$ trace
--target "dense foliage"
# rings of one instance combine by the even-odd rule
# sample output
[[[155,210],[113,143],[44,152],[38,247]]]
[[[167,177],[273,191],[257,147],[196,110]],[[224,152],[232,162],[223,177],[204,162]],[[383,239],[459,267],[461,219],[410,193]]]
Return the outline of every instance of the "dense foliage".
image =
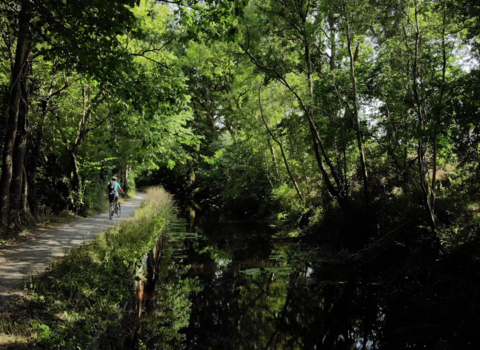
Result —
[[[321,281],[325,256],[298,258],[310,251],[331,253],[327,275],[345,271],[355,282],[342,287],[342,300],[355,300],[358,273],[394,284],[401,297],[387,289],[388,298],[394,301],[393,315],[401,314],[412,289],[422,295],[411,308],[438,310],[442,304],[455,311],[454,332],[475,319],[479,267],[480,191],[480,69],[479,64],[480,6],[476,0],[168,0],[65,1],[61,0],[1,0],[0,5],[0,89],[4,114],[0,120],[2,163],[0,183],[0,240],[16,234],[26,225],[35,225],[42,211],[69,211],[83,215],[100,210],[106,200],[105,185],[112,175],[120,176],[123,188],[160,183],[186,205],[192,219],[197,209],[246,213],[286,229],[275,237],[294,241],[300,253],[289,254],[278,264],[287,270],[247,269],[253,275],[291,271],[286,262],[297,259],[299,265],[315,272]],[[87,249],[76,252],[39,281],[31,309],[51,312],[46,319],[35,323],[40,345],[74,344],[73,331],[82,328],[80,343],[88,347],[95,342],[94,334],[110,334],[119,330],[119,307],[130,295],[126,284],[138,254],[152,236],[148,233],[115,246],[109,234]],[[139,343],[155,345],[157,338],[172,344],[181,343],[190,305],[187,292],[197,289],[197,283],[185,284],[180,279],[163,290],[161,305],[172,309],[161,319],[174,326],[170,330],[155,322]],[[317,305],[329,314],[344,303],[324,303],[317,294],[309,306]],[[278,304],[265,314],[282,318],[280,325],[290,327]],[[113,280],[115,296],[101,288]],[[343,339],[332,331],[326,344]],[[248,302],[256,290],[242,291]],[[427,317],[429,323],[417,323],[442,331]],[[112,256],[120,273],[109,269]],[[62,322],[66,325],[49,334],[52,326]],[[234,323],[247,331],[252,326],[248,323]],[[63,279],[71,269],[77,279]],[[168,270],[160,277],[162,282],[171,278]],[[374,314],[383,319],[381,305]],[[409,330],[393,325],[394,332]],[[252,238],[245,234],[239,244]],[[64,293],[58,304],[53,299]],[[76,300],[72,293],[84,293]]]
[[[438,244],[441,240],[445,246],[474,239],[478,224],[478,108],[475,101],[478,97],[477,22],[478,5],[468,1],[349,1],[283,0],[253,1],[244,2],[241,9],[230,8],[228,25],[194,22],[193,26],[205,28],[183,48],[182,68],[188,84],[194,118],[189,124],[192,131],[202,136],[199,150],[186,148],[191,157],[171,171],[155,171],[149,180],[160,181],[177,193],[182,193],[195,207],[198,203],[256,213],[274,213],[280,222],[315,227],[327,225],[333,237],[361,242],[366,238],[381,236],[400,227],[423,231]],[[222,28],[225,34],[221,41],[211,32]]]
[[[4,231],[37,220],[41,210],[47,206],[57,213],[66,209],[82,214],[102,209],[105,198],[106,184],[112,175],[118,175],[125,190],[133,185],[136,171],[163,166],[172,166],[172,154],[178,151],[178,144],[193,144],[194,136],[184,125],[191,116],[184,78],[179,69],[175,53],[168,47],[174,30],[169,7],[150,1],[74,2],[52,1],[40,3],[28,0],[16,2],[4,2],[0,5],[2,13],[1,71],[2,109],[10,112],[2,118],[1,141],[3,153],[0,220]]]
[[[2,1],[1,81],[7,115],[2,120],[3,167],[1,184],[1,219],[4,230],[38,218],[39,206],[47,205],[57,212],[66,209],[85,214],[104,199],[103,186],[112,174],[120,174],[127,186],[140,174],[142,184],[161,183],[192,206],[231,209],[262,215],[274,214],[279,222],[314,228],[325,224],[357,243],[404,225],[429,232],[436,243],[455,244],[472,240],[477,226],[478,160],[478,5],[471,0],[441,1],[397,0],[383,3],[378,1],[281,0],[232,2],[187,1],[165,4],[153,0],[100,3],[86,1],[78,3],[22,1]]]

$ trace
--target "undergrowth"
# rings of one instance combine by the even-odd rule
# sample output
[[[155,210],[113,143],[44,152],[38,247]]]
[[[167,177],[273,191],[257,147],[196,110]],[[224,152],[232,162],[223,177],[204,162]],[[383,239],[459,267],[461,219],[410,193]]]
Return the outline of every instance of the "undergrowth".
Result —
[[[135,213],[134,217],[107,231],[82,248],[72,251],[59,261],[54,263],[46,273],[31,280],[25,287],[25,295],[19,302],[0,312],[0,347],[5,346],[6,349],[29,349],[33,348],[48,349],[113,349],[122,347],[122,336],[131,330],[131,322],[134,318],[134,278],[136,270],[141,266],[142,258],[154,245],[176,215],[171,196],[161,189],[154,188],[147,190],[147,200]]]

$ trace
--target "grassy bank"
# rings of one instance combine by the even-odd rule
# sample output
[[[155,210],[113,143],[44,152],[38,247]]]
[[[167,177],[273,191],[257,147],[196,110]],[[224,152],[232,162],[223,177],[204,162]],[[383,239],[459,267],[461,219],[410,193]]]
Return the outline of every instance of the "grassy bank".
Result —
[[[56,348],[69,349],[109,349],[122,347],[122,334],[128,334],[131,328],[131,321],[134,317],[134,293],[133,286],[135,272],[141,264],[143,256],[154,246],[158,239],[175,217],[175,210],[171,197],[163,189],[154,188],[147,191],[148,196],[145,202],[136,212],[133,218],[99,236],[88,245],[73,251],[57,262],[44,274],[34,279],[26,287],[25,297],[7,310],[0,311],[0,348],[13,349],[41,348],[50,349]]]

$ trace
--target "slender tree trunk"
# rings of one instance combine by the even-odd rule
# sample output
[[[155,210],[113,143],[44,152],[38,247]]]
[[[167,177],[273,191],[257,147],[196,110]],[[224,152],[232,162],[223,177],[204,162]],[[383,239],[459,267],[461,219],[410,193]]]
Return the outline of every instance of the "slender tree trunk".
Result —
[[[313,143],[313,148],[317,164],[330,194],[336,198],[344,214],[348,215],[349,211],[346,197],[341,190],[343,187],[339,178],[337,172],[328,155],[318,132],[316,128],[310,111],[299,96],[293,90],[290,85],[287,84],[288,89],[293,92],[303,109],[307,118]],[[324,158],[329,170],[330,170],[331,175],[328,174],[322,160],[322,156]],[[336,185],[336,186],[332,183],[331,178],[332,176]]]
[[[29,187],[28,196],[28,202],[31,214],[36,221],[38,221],[39,217],[37,189],[35,181],[35,177],[37,172],[39,158],[40,156],[41,145],[43,140],[43,117],[42,122],[38,127],[35,138],[32,142],[30,150],[27,154],[27,162],[26,166],[28,187]]]
[[[409,182],[410,178],[408,160],[408,146],[407,144],[404,148],[403,160],[404,164],[403,175],[403,187],[405,187]]]
[[[87,110],[88,98],[86,89],[84,84],[82,81],[82,95],[83,103],[82,114],[79,120],[78,127],[78,133],[76,138],[73,144],[66,147],[71,157],[72,165],[71,179],[72,191],[75,197],[76,195],[79,200],[81,196],[81,178],[79,169],[77,156],[79,151],[79,148],[83,140],[86,136],[88,132],[86,126],[87,120],[90,114],[90,110]],[[77,203],[76,199],[72,204],[76,212],[78,210]]]
[[[301,105],[302,105],[308,120],[311,134],[314,142],[313,146],[316,160],[327,187],[330,194],[336,198],[343,212],[346,214],[348,213],[348,208],[345,197],[342,194],[340,189],[342,188],[341,181],[336,171],[327,154],[315,125],[312,114],[312,110],[302,102]],[[305,60],[307,67],[307,75],[309,98],[309,103],[313,103],[313,77],[311,57],[309,41],[306,30],[306,17],[303,17],[305,31],[304,35],[305,47]],[[323,165],[322,156],[325,160],[337,187],[337,189],[331,182],[329,174],[326,171]]]
[[[129,169],[128,163],[125,164],[124,179],[124,186],[123,188],[125,193],[127,193],[128,189],[128,179],[129,173],[128,169]]]
[[[8,111],[9,101],[10,95],[9,90],[5,89],[2,93],[2,104],[1,108],[2,114],[0,118],[0,154],[4,155],[3,154],[3,149],[5,141],[6,132],[8,128],[7,126],[8,118],[4,116],[3,111]],[[14,69],[15,57],[14,47],[16,38],[14,38],[14,34],[10,25],[6,25],[6,29],[3,34],[4,41],[8,55],[10,66],[10,70],[12,73]]]
[[[359,152],[361,169],[361,173],[363,181],[365,201],[368,209],[369,203],[368,176],[363,146],[362,137],[359,120],[358,102],[357,93],[357,88],[355,72],[355,58],[352,49],[352,35],[350,27],[348,20],[348,15],[345,13],[347,41],[348,52],[349,56],[350,66],[350,76],[352,83],[352,94],[353,112],[354,130],[356,135],[357,141],[357,145]]]
[[[46,117],[49,109],[50,101],[55,83],[55,74],[54,74],[49,92],[46,98],[41,103],[41,108],[42,112],[41,117],[41,121],[38,126],[36,132],[36,137],[31,141],[30,150],[27,154],[26,171],[29,190],[28,193],[28,202],[31,214],[36,221],[39,221],[38,199],[35,178],[37,171],[43,139],[43,130]]]
[[[5,139],[7,127],[8,118],[7,117],[3,112],[1,115],[0,113],[0,154],[3,154],[3,148],[5,143]],[[8,109],[9,95],[7,90],[3,91],[2,92],[2,103],[0,111],[7,111]]]
[[[336,58],[336,42],[334,26],[334,21],[332,17],[329,17],[328,24],[329,22],[330,36],[330,52],[331,50],[329,63],[330,65],[330,71],[332,71],[333,72],[336,68],[335,60]]]
[[[323,156],[337,187],[341,189],[341,182],[335,169],[331,161],[326,152],[315,125],[313,117],[312,108],[302,102],[303,107],[307,116],[312,137],[314,140],[315,154],[320,168],[323,168],[323,163],[321,160],[321,156]],[[313,76],[310,46],[306,25],[306,13],[302,15],[302,20],[304,24],[304,53],[307,70],[308,91],[309,103],[313,104],[314,99],[313,88]],[[327,182],[327,186],[332,195],[336,197],[341,196],[340,190],[335,189],[329,178]],[[324,169],[320,169],[322,173],[328,175]],[[344,201],[341,197],[339,200]]]
[[[78,162],[77,157],[77,150],[75,149],[73,150],[69,150],[69,153],[71,157],[72,164],[71,181],[72,187],[72,191],[78,194],[80,194],[81,186],[81,178],[79,170]]]
[[[22,215],[22,199],[23,179],[25,164],[25,158],[27,146],[28,124],[29,95],[28,86],[29,72],[30,68],[28,62],[24,68],[24,72],[21,87],[21,98],[17,123],[17,133],[14,146],[13,155],[12,178],[10,188],[10,209],[17,215]]]
[[[235,144],[237,144],[237,137],[233,128],[227,123],[225,125],[226,128],[230,134]]]
[[[440,92],[439,103],[439,111],[438,115],[437,120],[434,124],[433,156],[432,174],[431,189],[430,195],[431,199],[431,203],[433,210],[435,207],[435,188],[436,184],[437,164],[437,152],[438,147],[437,142],[438,135],[437,127],[441,124],[442,120],[443,110],[443,100],[445,91],[446,73],[447,60],[445,43],[446,19],[446,2],[444,1],[443,19],[442,38],[442,83]]]
[[[267,150],[265,150],[264,153],[265,164],[266,170],[266,176],[269,183],[272,189],[274,187],[269,175],[269,168],[268,163]]]
[[[25,213],[27,212],[28,206],[27,207],[28,200],[27,202],[28,194],[28,184],[26,170],[24,166],[22,174],[22,212]]]
[[[2,174],[0,181],[0,228],[4,227],[7,220],[10,188],[13,171],[13,162],[14,164],[13,151],[17,130],[17,122],[21,97],[21,88],[23,71],[31,48],[32,42],[29,30],[30,20],[31,15],[30,10],[30,4],[29,0],[23,0],[19,20],[19,32],[16,51],[14,67],[11,76],[9,103],[8,129],[5,136],[5,142],[3,152]]]
[[[278,179],[280,175],[279,172],[277,160],[275,150],[270,140],[268,140],[269,149],[272,156],[273,161],[276,175]]]
[[[208,123],[212,132],[216,133],[217,131],[217,129],[215,125],[215,121],[212,115],[208,109],[206,109],[205,112],[205,114],[207,118]]]
[[[303,203],[304,199],[298,185],[296,180],[291,170],[283,148],[283,144],[277,139],[268,126],[264,117],[263,109],[261,101],[261,93],[260,88],[258,94],[260,112],[261,118],[265,127],[272,138],[278,145],[281,151],[282,157],[288,173],[292,183],[296,191],[299,198]]]
[[[418,57],[419,53],[420,27],[418,17],[418,4],[416,0],[414,1],[415,11],[415,49],[412,73],[413,77],[412,88],[417,109],[418,121],[418,132],[419,136],[417,154],[418,152],[418,161],[420,180],[420,184],[422,191],[425,208],[427,211],[429,223],[433,231],[435,231],[435,223],[434,208],[432,204],[427,176],[428,168],[426,164],[425,155],[426,151],[423,142],[423,136],[425,129],[425,115],[418,89]]]
[[[309,99],[310,99],[309,103],[312,104],[313,102],[313,78],[312,67],[311,58],[310,47],[308,43],[306,43],[304,48],[305,52],[305,58],[307,66],[307,73],[308,87]]]

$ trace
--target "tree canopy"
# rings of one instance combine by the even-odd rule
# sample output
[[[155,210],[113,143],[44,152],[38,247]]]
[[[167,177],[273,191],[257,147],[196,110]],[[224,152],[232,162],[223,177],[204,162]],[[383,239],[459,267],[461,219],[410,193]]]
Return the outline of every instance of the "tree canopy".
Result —
[[[439,242],[453,230],[476,228],[478,156],[478,5],[472,1],[397,0],[392,2],[308,0],[228,1],[85,1],[77,2],[20,0],[2,2],[1,83],[4,96],[1,141],[3,149],[0,216],[3,229],[38,219],[40,205],[47,205],[53,209],[88,213],[104,195],[102,187],[112,174],[121,174],[126,185],[133,185],[135,176],[143,184],[160,182],[192,205],[247,211],[260,215],[276,215],[281,222],[313,227],[338,221],[355,241],[380,234],[413,220],[413,226],[425,228]]]

